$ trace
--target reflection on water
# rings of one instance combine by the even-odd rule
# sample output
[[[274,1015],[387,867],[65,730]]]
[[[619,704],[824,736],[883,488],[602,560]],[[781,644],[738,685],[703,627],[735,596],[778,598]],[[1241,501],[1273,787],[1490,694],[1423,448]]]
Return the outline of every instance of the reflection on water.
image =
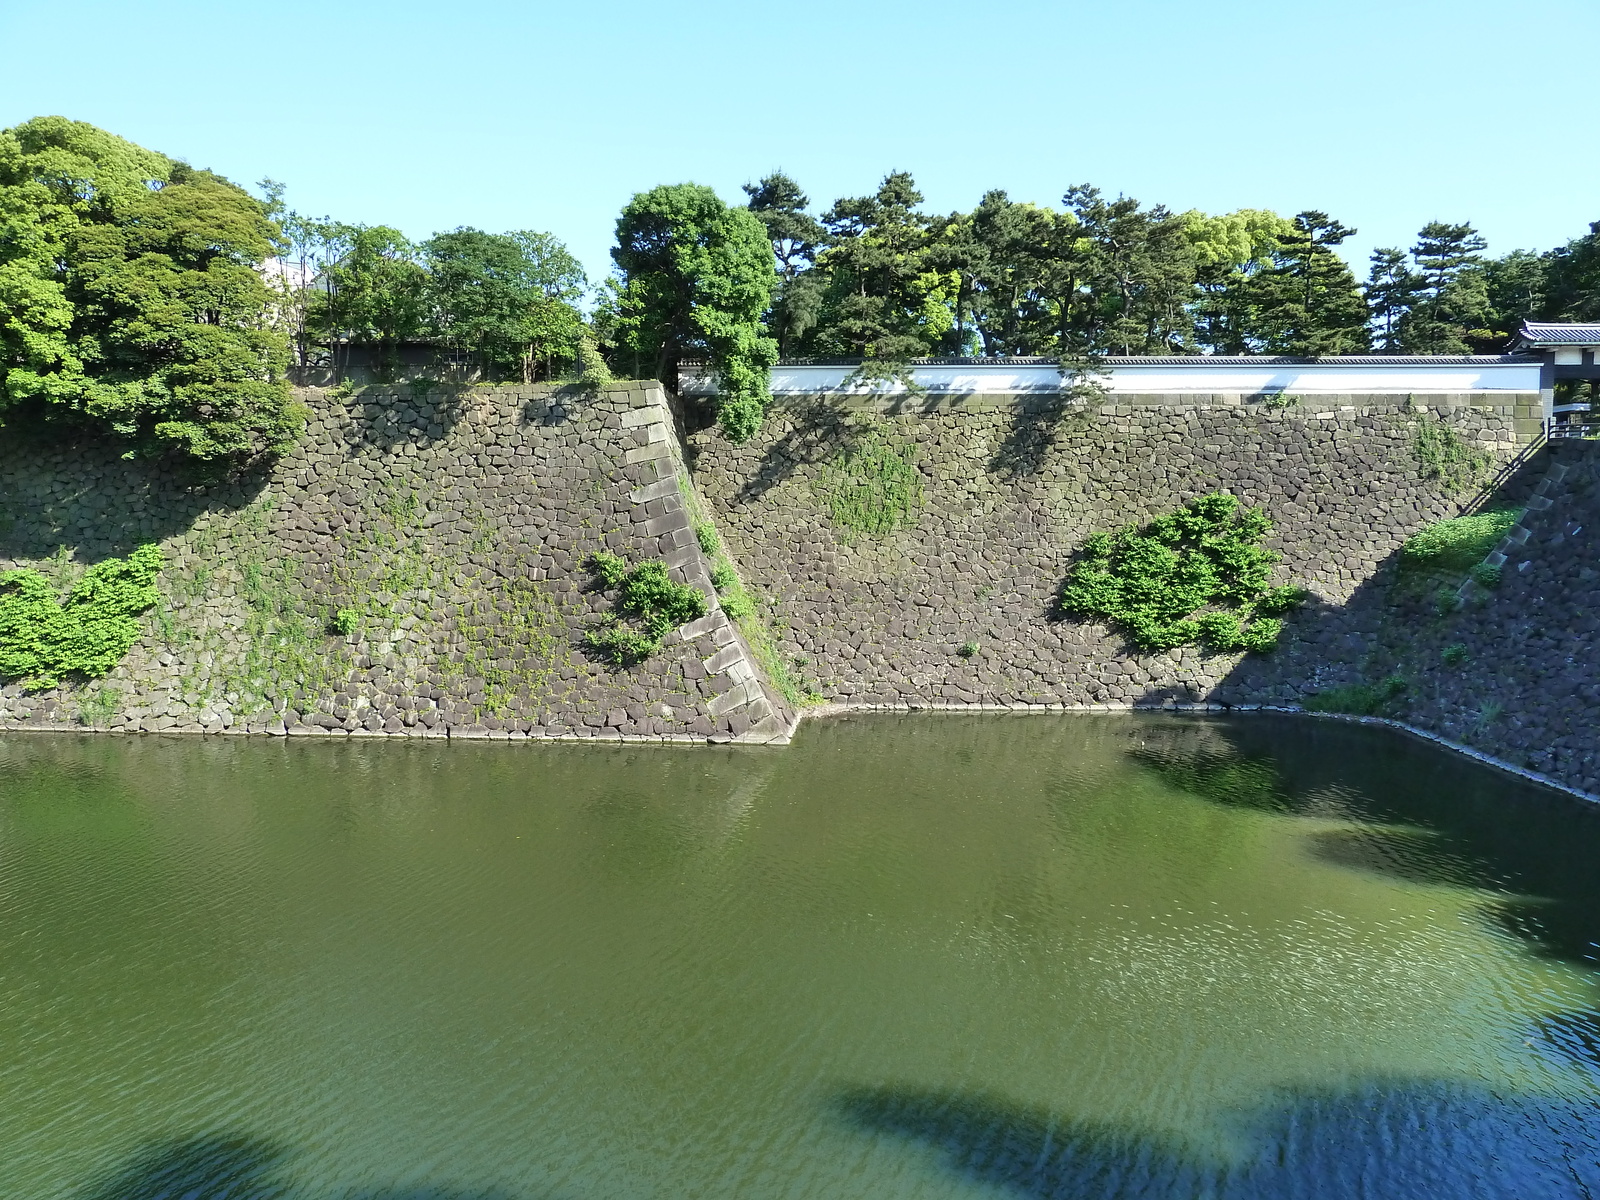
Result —
[[[0,1195],[95,1200],[197,1197],[530,1200],[551,1197],[1574,1197],[1599,1195],[1600,1020],[1594,958],[1600,933],[1600,822],[1574,803],[1388,732],[1279,719],[862,717],[810,726],[789,750],[0,738]]]

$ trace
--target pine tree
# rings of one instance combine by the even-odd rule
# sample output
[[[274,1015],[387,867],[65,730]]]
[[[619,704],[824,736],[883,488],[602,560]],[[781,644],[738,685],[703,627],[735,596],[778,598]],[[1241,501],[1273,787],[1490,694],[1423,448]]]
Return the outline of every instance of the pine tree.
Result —
[[[1272,255],[1273,265],[1249,279],[1244,286],[1243,308],[1249,313],[1248,339],[1253,350],[1313,357],[1359,353],[1369,348],[1366,306],[1350,269],[1332,249],[1357,232],[1320,211],[1310,210],[1297,214]]]
[[[1368,278],[1363,290],[1373,331],[1378,343],[1377,348],[1386,353],[1397,353],[1401,348],[1400,323],[1416,301],[1420,281],[1410,270],[1405,253],[1397,248],[1378,248],[1371,253]]]
[[[1408,353],[1453,355],[1471,353],[1471,339],[1492,337],[1487,327],[1491,319],[1482,251],[1487,243],[1469,224],[1452,225],[1432,221],[1422,229],[1411,252],[1418,278],[1416,301],[1399,323],[1401,343]]]
[[[771,241],[779,277],[767,320],[781,355],[786,355],[816,322],[821,304],[822,277],[813,271],[815,258],[827,234],[820,223],[808,213],[809,198],[794,180],[779,170],[768,175],[755,185],[742,185],[749,199],[747,207],[763,224]]]

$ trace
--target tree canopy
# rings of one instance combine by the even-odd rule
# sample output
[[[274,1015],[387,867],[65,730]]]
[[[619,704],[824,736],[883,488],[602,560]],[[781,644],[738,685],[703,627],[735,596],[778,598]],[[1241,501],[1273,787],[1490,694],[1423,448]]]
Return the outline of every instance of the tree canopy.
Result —
[[[661,186],[634,196],[617,221],[617,247],[611,252],[621,277],[615,300],[615,335],[618,355],[630,360],[635,376],[649,372],[675,389],[680,360],[703,354],[718,382],[718,422],[730,440],[745,441],[759,428],[769,397],[768,371],[777,358],[777,346],[763,323],[777,283],[773,249],[766,227],[748,208],[730,208],[708,187],[689,183]]]
[[[273,299],[258,269],[279,235],[260,202],[222,177],[155,153],[83,122],[42,116],[0,133],[0,417],[23,413],[92,425],[127,443],[129,453],[175,452],[204,461],[248,459],[289,446],[301,420],[283,376],[288,356],[287,340],[272,321]]]

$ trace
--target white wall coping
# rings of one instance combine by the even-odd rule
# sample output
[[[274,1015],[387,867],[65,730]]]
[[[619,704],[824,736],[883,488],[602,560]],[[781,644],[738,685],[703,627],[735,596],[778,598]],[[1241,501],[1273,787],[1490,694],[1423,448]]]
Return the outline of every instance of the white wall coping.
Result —
[[[1115,364],[1104,367],[1100,379],[1112,394],[1258,393],[1320,394],[1537,393],[1540,389],[1540,363],[1448,360],[1435,364],[1411,362],[1387,364],[1369,362],[1288,364],[1264,360],[1259,366],[1236,359],[1175,364],[1170,359],[1150,364]],[[909,372],[917,386],[932,395],[1029,395],[1055,393],[1061,388],[1061,375],[1055,364],[995,364],[913,365]],[[846,387],[845,379],[855,369],[846,365],[779,365],[771,371],[771,392],[776,397],[840,394],[905,394],[908,389],[900,382],[872,387]],[[681,391],[688,396],[715,396],[715,380],[699,368],[685,371]]]

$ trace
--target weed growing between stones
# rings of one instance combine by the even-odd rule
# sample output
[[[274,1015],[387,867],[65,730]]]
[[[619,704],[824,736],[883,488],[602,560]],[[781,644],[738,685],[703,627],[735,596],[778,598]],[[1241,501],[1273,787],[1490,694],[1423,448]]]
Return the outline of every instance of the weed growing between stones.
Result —
[[[696,588],[671,580],[665,562],[650,559],[629,569],[624,559],[603,551],[595,553],[589,561],[590,570],[607,590],[617,589],[616,610],[599,628],[587,631],[584,643],[602,657],[620,666],[634,665],[647,659],[673,630],[706,614],[708,607],[705,597]],[[638,624],[624,625],[619,617],[632,617]]]
[[[80,723],[87,726],[107,725],[111,719],[122,708],[122,696],[119,692],[103,685],[86,691],[79,696],[77,717]]]
[[[1237,498],[1222,492],[1191,500],[1185,507],[1141,527],[1128,526],[1113,533],[1095,533],[1083,543],[1079,559],[1061,586],[1057,605],[1062,613],[1103,620],[1119,629],[1138,650],[1159,651],[1198,642],[1218,651],[1269,651],[1276,646],[1282,625],[1279,616],[1302,603],[1306,594],[1298,587],[1269,587],[1270,569],[1282,556],[1260,545],[1272,526],[1260,508],[1240,509]]]
[[[1465,664],[1471,656],[1465,644],[1456,643],[1445,647],[1441,652],[1441,659],[1447,666],[1459,666]]]
[[[1392,675],[1376,684],[1358,683],[1325,689],[1305,697],[1302,704],[1309,711],[1364,716],[1377,716],[1392,715],[1408,686],[1407,681],[1402,676]]]
[[[969,640],[962,643],[958,648],[956,652],[959,656],[965,659],[969,659],[976,656],[980,648],[979,644],[975,641]]]
[[[457,677],[482,683],[481,692],[474,686],[468,693],[480,716],[485,711],[498,718],[507,715],[519,698],[533,699],[543,695],[553,671],[557,668],[558,630],[565,629],[557,602],[545,589],[530,581],[516,581],[502,588],[492,601],[482,594],[462,605],[458,611],[460,662],[452,661],[440,672],[447,681]]]
[[[100,678],[118,664],[141,635],[140,615],[152,608],[160,597],[155,585],[163,563],[162,551],[155,545],[142,545],[125,559],[108,559],[89,568],[72,587],[63,603],[57,600],[55,585],[37,570],[13,570],[0,574],[0,678],[22,681],[29,690],[48,689],[67,677]]]
[[[912,443],[895,441],[880,422],[872,421],[858,428],[857,435],[829,461],[825,463],[811,487],[835,524],[847,534],[884,538],[898,529],[913,523],[923,500],[921,478],[915,463],[916,449]]]
[[[1462,437],[1460,433],[1440,415],[1422,414],[1415,427],[1413,437],[1413,453],[1422,478],[1436,481],[1447,494],[1457,492],[1476,483],[1492,462],[1492,455]]]

